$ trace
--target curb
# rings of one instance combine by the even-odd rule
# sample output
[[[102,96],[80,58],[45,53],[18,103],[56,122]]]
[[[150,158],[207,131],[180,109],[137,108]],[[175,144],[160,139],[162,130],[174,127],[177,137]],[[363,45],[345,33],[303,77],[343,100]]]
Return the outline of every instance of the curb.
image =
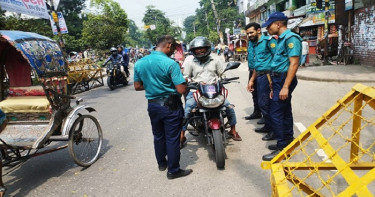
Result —
[[[327,82],[340,82],[363,83],[375,83],[375,80],[370,80],[352,79],[341,79],[323,78],[313,77],[309,77],[302,75],[296,74],[298,75],[296,75],[298,79],[309,81]]]

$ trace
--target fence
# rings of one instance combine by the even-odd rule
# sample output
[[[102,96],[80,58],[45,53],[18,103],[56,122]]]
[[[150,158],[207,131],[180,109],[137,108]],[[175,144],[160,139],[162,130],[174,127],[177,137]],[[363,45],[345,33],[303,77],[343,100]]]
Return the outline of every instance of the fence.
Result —
[[[271,169],[271,184],[274,196],[362,196],[367,197],[375,195],[375,102],[375,89],[361,84],[356,84],[351,91],[340,100],[310,126],[278,155],[272,161],[266,162],[262,162],[262,169]]]

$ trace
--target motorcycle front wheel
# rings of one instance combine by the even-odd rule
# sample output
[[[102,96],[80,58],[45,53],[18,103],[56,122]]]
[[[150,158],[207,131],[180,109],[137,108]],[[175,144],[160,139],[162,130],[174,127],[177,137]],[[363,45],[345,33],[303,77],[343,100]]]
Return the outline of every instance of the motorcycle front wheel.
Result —
[[[113,77],[109,76],[107,78],[107,84],[110,89],[111,90],[113,90],[117,87],[114,85],[114,81]]]
[[[223,169],[225,166],[225,152],[223,138],[221,130],[213,130],[212,132],[213,136],[214,148],[215,151],[216,165],[218,169]]]

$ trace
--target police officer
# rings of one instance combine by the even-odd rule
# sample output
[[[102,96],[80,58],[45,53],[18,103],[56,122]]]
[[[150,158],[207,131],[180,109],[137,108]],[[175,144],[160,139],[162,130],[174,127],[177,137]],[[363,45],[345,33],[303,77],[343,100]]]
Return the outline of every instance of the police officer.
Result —
[[[269,150],[275,150],[271,153],[265,155],[261,158],[266,161],[270,161],[284,148],[294,139],[293,134],[293,119],[291,103],[292,93],[297,85],[296,73],[298,68],[302,50],[302,38],[287,28],[287,22],[288,18],[281,12],[272,13],[269,18],[261,27],[266,27],[270,35],[278,35],[276,53],[271,64],[272,72],[271,74],[272,78],[272,85],[273,91],[270,109],[271,121],[271,128],[275,135],[277,143],[269,146]]]
[[[268,36],[262,35],[261,26],[257,23],[249,23],[245,28],[249,41],[248,48],[250,56],[248,60],[249,64],[254,71],[249,82],[248,86],[248,90],[252,92],[256,89],[257,93],[257,102],[265,120],[265,124],[264,127],[255,129],[255,131],[261,133],[269,133],[261,139],[267,141],[275,139],[273,133],[271,130],[271,121],[269,113],[271,99],[269,97],[271,91],[270,87],[271,83],[270,73],[271,69],[271,63],[276,47],[276,40],[272,36]],[[256,84],[256,88],[254,87]]]
[[[134,86],[137,91],[145,90],[145,95],[148,100],[148,111],[151,122],[154,139],[154,144],[155,154],[160,171],[164,171],[168,167],[167,179],[173,179],[189,175],[193,171],[190,169],[184,170],[180,169],[179,160],[180,162],[180,135],[182,119],[184,113],[181,100],[181,94],[185,93],[187,89],[184,78],[177,63],[169,57],[174,53],[176,42],[174,38],[168,35],[158,38],[156,50],[149,55],[136,62],[134,69]]]

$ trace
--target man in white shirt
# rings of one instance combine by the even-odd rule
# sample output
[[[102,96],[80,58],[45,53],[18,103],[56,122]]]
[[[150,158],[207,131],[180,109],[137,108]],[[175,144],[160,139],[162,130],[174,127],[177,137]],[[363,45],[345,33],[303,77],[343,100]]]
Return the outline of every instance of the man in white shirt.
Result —
[[[183,65],[184,71],[183,73],[185,78],[189,79],[195,82],[211,83],[216,81],[223,77],[224,67],[224,63],[218,60],[214,59],[210,56],[211,50],[211,43],[204,37],[196,37],[190,44],[190,49],[194,57],[193,59],[189,60],[185,60]],[[235,124],[236,126],[236,117],[235,112],[233,108],[227,107],[226,112],[231,129],[229,133],[234,141],[238,141],[242,140],[236,131]],[[195,100],[192,95],[190,91],[186,98],[186,101],[184,113],[184,117],[188,119],[191,109],[197,105]],[[183,125],[183,130],[181,134],[181,139],[182,145],[186,140],[184,134],[187,128],[187,124]],[[226,106],[231,105],[226,99],[224,105]]]
[[[305,67],[306,60],[309,53],[309,45],[307,41],[306,40],[308,39],[303,39],[302,44],[302,54],[300,64],[303,67]]]

